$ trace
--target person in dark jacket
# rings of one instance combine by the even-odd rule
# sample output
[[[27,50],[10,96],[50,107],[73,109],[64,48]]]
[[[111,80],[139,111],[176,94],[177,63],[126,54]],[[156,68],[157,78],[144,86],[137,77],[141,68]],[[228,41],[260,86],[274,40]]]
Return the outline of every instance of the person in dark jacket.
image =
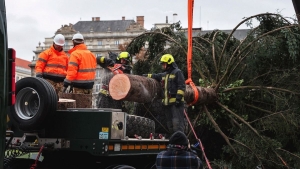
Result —
[[[103,68],[104,68],[104,73],[105,75],[101,78],[102,82],[102,84],[97,100],[97,107],[100,108],[108,108],[123,109],[121,110],[125,112],[128,110],[125,108],[125,104],[124,101],[112,99],[109,93],[109,87],[108,85],[111,78],[116,74],[123,74],[121,73],[131,74],[132,67],[131,64],[131,57],[129,53],[127,52],[122,52],[119,54],[111,52],[109,52],[109,57],[107,58],[103,56],[98,56],[96,59],[98,64]]]
[[[167,121],[167,125],[170,135],[177,131],[181,131],[184,132],[184,94],[186,86],[185,85],[185,79],[182,72],[178,67],[172,55],[170,54],[166,54],[161,57],[160,62],[164,71],[163,73],[153,74],[143,74],[143,76],[149,77],[155,79],[161,83],[163,90],[163,98],[162,102]]]
[[[200,159],[194,152],[189,149],[189,144],[188,140],[186,136],[183,132],[179,131],[177,131],[170,137],[169,144],[166,151],[163,151],[158,154],[156,160],[156,168],[159,169],[203,169],[203,165],[201,160]]]

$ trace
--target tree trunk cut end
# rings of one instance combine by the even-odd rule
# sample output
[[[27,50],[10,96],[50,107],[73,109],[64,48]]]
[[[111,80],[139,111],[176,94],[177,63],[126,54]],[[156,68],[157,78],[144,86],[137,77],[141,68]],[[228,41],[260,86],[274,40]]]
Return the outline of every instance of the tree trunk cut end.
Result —
[[[131,84],[129,79],[127,75],[125,74],[117,74],[110,80],[109,85],[109,91],[110,95],[113,99],[118,100],[124,99],[127,95],[131,87]]]

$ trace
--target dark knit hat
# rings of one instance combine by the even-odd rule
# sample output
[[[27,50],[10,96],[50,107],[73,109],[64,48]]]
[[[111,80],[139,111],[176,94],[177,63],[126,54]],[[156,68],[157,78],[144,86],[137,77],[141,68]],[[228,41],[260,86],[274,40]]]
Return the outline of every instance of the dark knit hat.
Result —
[[[183,132],[179,131],[177,131],[170,137],[169,142],[170,144],[177,145],[186,145],[187,147],[188,143],[188,140],[186,136]]]

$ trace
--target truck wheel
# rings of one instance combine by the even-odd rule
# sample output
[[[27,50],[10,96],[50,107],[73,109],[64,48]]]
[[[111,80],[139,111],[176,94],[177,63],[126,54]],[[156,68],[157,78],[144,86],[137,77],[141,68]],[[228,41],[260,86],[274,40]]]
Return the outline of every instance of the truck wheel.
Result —
[[[151,103],[135,103],[133,112],[134,112],[133,114],[151,119],[155,122],[155,132],[161,134],[168,133],[168,129],[166,123],[166,117],[164,113],[163,114],[163,109],[160,98],[159,100],[155,100]]]
[[[41,129],[45,123],[47,118],[52,113],[56,111],[57,107],[57,101],[58,99],[55,91],[52,85],[47,81],[41,78],[29,77],[25,77],[27,78],[23,78],[16,83],[16,101],[14,106],[12,106],[10,111],[9,116],[15,126],[24,131],[28,131],[37,130]]]
[[[126,120],[126,136],[130,137],[131,139],[135,135],[141,136],[143,138],[148,138],[150,137],[150,133],[155,133],[155,124],[153,120],[143,117],[132,115],[127,115]]]

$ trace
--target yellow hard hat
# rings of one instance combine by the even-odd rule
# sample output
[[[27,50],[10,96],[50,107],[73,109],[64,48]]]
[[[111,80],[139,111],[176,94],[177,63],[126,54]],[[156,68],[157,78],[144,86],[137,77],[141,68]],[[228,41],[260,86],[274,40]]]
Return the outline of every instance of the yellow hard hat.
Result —
[[[124,59],[128,61],[130,61],[130,54],[127,52],[121,52],[117,58],[117,60]]]
[[[127,52],[122,52],[119,54],[119,58],[122,59],[128,59],[129,55],[129,53]]]
[[[171,64],[174,62],[175,62],[175,61],[172,55],[170,54],[166,54],[162,56],[160,60],[160,63],[164,63]]]

